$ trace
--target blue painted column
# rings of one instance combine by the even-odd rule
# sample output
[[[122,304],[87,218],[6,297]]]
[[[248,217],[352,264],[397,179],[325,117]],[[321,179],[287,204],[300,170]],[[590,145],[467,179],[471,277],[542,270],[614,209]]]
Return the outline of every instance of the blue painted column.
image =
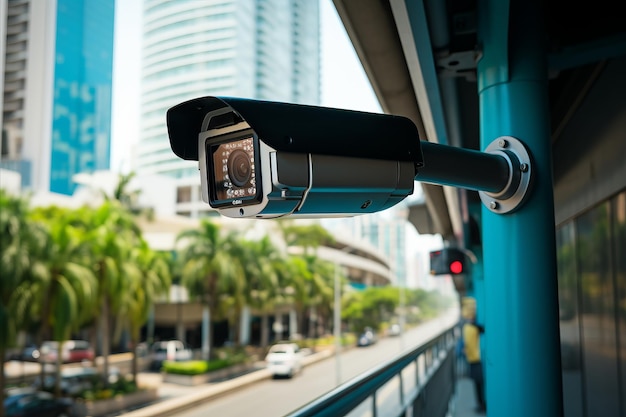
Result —
[[[516,212],[498,215],[482,207],[482,231],[484,266],[484,304],[478,308],[484,308],[486,329],[483,338],[486,354],[484,360],[486,383],[487,415],[501,417],[557,417],[563,415],[558,313],[555,235],[547,77],[547,59],[540,19],[539,1],[523,1],[486,0],[479,3],[479,42],[483,54],[478,64],[478,82],[480,106],[481,150],[500,136],[514,136],[526,145],[533,160],[532,168],[535,180],[528,199]]]

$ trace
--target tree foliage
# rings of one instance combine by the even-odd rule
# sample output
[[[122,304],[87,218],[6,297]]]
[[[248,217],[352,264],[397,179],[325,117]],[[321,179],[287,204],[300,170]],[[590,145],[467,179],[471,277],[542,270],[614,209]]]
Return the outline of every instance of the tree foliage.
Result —
[[[132,175],[122,178],[114,194],[98,207],[71,209],[52,206],[48,207],[30,208],[28,199],[11,196],[0,190],[0,342],[0,352],[3,359],[6,349],[14,344],[16,331],[37,332],[40,341],[51,339],[62,342],[79,330],[98,322],[106,368],[111,341],[127,331],[133,347],[139,342],[140,333],[158,297],[168,293],[173,276],[178,276],[192,298],[207,306],[212,321],[228,319],[233,333],[237,332],[241,311],[247,306],[262,316],[267,333],[269,316],[279,309],[289,308],[296,312],[301,333],[305,328],[305,320],[317,317],[316,326],[308,325],[311,332],[321,324],[326,332],[331,330],[335,278],[339,279],[343,288],[347,281],[336,265],[318,258],[317,247],[334,245],[333,235],[318,224],[298,224],[287,221],[278,222],[285,244],[303,248],[301,255],[288,254],[267,236],[257,240],[247,240],[233,233],[227,233],[217,224],[204,219],[197,228],[181,232],[177,237],[177,251],[170,253],[154,252],[144,239],[132,213],[136,203],[136,194],[127,191]],[[342,316],[354,332],[395,320],[399,311],[399,289],[390,287],[370,288],[360,291],[352,291],[342,295]],[[431,317],[442,307],[442,301],[436,294],[420,290],[406,291],[407,317],[409,322]],[[269,336],[266,332],[262,337],[262,345],[268,344]],[[133,358],[133,375],[137,373],[136,358]]]
[[[233,234],[222,235],[220,226],[208,220],[203,220],[198,228],[183,231],[178,235],[177,240],[182,246],[180,253],[180,259],[182,283],[188,290],[191,297],[199,300],[208,307],[210,316],[215,319],[224,319],[224,312],[220,307],[220,297],[229,294],[235,297],[243,297],[245,281],[244,268],[236,254],[241,252],[238,246],[239,242]],[[209,326],[209,348],[212,341],[212,326]]]
[[[282,220],[278,222],[279,227],[288,246],[298,246],[304,248],[304,253],[309,253],[309,249],[315,249],[320,246],[330,246],[335,240],[332,234],[322,226],[316,223],[303,225],[294,223],[289,220]]]
[[[379,330],[382,324],[397,321],[400,311],[400,289],[396,287],[369,287],[361,291],[353,291],[343,297],[342,318],[349,323],[351,331],[359,333],[367,326]],[[406,295],[405,307],[407,323],[416,323],[434,317],[445,308],[450,307],[453,300],[443,297],[437,291],[426,291],[422,289],[402,289]]]

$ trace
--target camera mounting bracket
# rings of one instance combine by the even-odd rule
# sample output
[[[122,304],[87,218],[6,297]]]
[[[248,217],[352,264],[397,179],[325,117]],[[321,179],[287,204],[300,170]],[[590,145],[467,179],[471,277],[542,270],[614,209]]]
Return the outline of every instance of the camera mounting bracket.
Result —
[[[508,177],[505,187],[501,190],[497,192],[479,191],[479,196],[484,205],[491,211],[495,213],[502,214],[511,212],[521,206],[528,196],[534,175],[530,154],[523,143],[515,137],[507,136],[501,136],[489,144],[484,152],[489,154],[498,155],[504,158],[508,165]]]

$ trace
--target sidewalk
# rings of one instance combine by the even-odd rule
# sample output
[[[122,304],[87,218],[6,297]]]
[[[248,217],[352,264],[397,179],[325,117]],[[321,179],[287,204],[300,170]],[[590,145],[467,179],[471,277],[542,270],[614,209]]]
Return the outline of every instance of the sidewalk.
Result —
[[[183,410],[188,409],[224,394],[264,379],[272,378],[270,372],[266,369],[260,369],[235,378],[216,383],[208,383],[195,386],[184,386],[163,382],[161,374],[154,374],[142,373],[139,377],[140,386],[158,386],[160,400],[156,403],[122,414],[126,417],[158,417],[171,416]],[[305,366],[332,356],[332,350],[324,350],[304,358],[303,362]]]

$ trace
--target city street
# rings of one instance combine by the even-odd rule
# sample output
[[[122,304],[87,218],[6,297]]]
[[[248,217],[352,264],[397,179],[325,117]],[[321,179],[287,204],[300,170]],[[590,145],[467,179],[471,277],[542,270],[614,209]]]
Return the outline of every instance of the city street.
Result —
[[[292,379],[266,379],[215,399],[189,410],[176,413],[181,417],[203,417],[209,415],[226,415],[234,417],[240,416],[273,417],[286,414],[304,405],[336,387],[336,358],[332,354],[329,358],[305,367],[303,372]],[[389,337],[380,339],[376,344],[366,347],[348,349],[339,356],[341,383],[345,382],[364,372],[369,370],[384,362],[397,356],[403,351],[418,346],[438,334],[441,330],[454,324],[458,319],[458,312],[452,311],[446,315],[413,328],[401,337]]]
[[[368,347],[353,347],[344,350],[338,357],[331,352],[321,356],[325,358],[304,367],[303,371],[291,379],[272,379],[262,375],[265,369],[248,374],[254,381],[250,383],[243,383],[225,393],[220,393],[220,386],[228,384],[238,384],[238,380],[244,381],[245,376],[228,381],[190,386],[179,385],[162,381],[162,374],[154,372],[141,372],[138,376],[140,385],[158,387],[159,402],[136,409],[113,414],[107,417],[138,413],[143,416],[159,415],[166,409],[172,409],[172,403],[176,402],[183,410],[175,412],[178,417],[197,417],[213,415],[273,417],[286,414],[299,408],[338,386],[338,376],[343,384],[356,376],[398,356],[402,352],[415,348],[440,333],[442,329],[450,327],[458,320],[458,311],[452,309],[447,314],[411,329],[401,336],[380,338],[378,342]],[[11,361],[6,364],[5,369],[7,376],[24,380],[30,380],[40,373],[40,364],[34,363]],[[112,355],[111,361],[114,366],[125,367],[130,358],[130,354]],[[384,392],[394,392],[391,388],[382,392],[378,399],[379,404],[392,406],[398,399],[385,396]],[[410,374],[404,376],[405,390],[410,389],[415,380],[415,368]],[[196,397],[203,392],[213,392],[200,401]],[[191,402],[199,404],[191,408],[187,405]],[[263,368],[263,363],[259,361],[258,368]],[[81,366],[79,363],[64,366]],[[97,363],[101,362],[102,358],[98,358]],[[364,410],[369,406],[365,403]]]

